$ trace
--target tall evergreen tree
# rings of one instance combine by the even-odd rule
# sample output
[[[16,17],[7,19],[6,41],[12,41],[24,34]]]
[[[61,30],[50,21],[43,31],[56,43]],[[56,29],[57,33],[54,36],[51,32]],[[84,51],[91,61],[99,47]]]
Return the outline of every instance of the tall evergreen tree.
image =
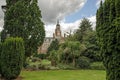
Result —
[[[116,25],[115,31],[116,35],[115,33],[116,37],[116,46],[115,44],[116,51],[115,56],[116,54],[115,61],[114,59],[115,63],[114,62],[115,66],[115,78],[116,80],[120,80],[120,76],[119,78],[120,74],[120,68],[119,70],[120,66],[120,0],[115,0],[115,4],[116,14],[115,27]]]
[[[96,30],[98,38],[97,38],[99,42],[99,46],[102,46],[103,42],[102,44],[102,36],[103,34],[101,29],[104,27],[102,27],[103,23],[103,4],[101,0],[100,7],[97,11],[96,20],[97,18],[96,24],[97,28],[96,26]]]
[[[44,40],[45,35],[44,24],[41,20],[42,16],[41,15],[41,11],[39,10],[39,6],[37,5],[38,1],[39,0],[32,0],[32,2],[30,6],[29,5],[29,9],[28,12],[29,10],[28,14],[31,14],[29,16],[31,17],[28,17],[28,23],[26,31],[28,31],[28,36],[29,34],[28,38],[27,38],[25,43],[27,44],[26,47],[26,55],[28,56],[32,55],[29,53],[33,53],[37,51],[38,46],[42,45],[42,44]]]
[[[38,46],[40,46],[43,42],[45,35],[44,25],[42,21],[41,20],[41,11],[40,11],[38,6],[37,3],[38,3],[37,0],[6,0],[7,4],[7,11],[5,13],[5,23],[4,28],[2,32],[2,41],[4,41],[8,36],[11,37],[22,37],[25,43],[25,53],[26,57],[28,57],[32,55],[33,52],[34,54],[37,50]]]
[[[100,17],[100,13],[102,12],[101,10],[101,6],[99,9],[97,13],[97,22],[96,28],[99,41],[102,55],[103,57],[103,62],[105,66],[106,70],[106,79],[109,80],[120,80],[120,70],[119,72],[120,64],[119,66],[120,62],[120,53],[119,55],[120,49],[120,40],[119,42],[120,38],[120,15],[119,17],[120,13],[119,7],[120,5],[120,0],[105,0],[104,4],[102,5],[103,9],[103,21],[101,21],[98,17]],[[100,22],[104,23],[102,24],[104,25],[99,25]]]
[[[92,31],[92,26],[91,28],[92,25],[90,21],[86,18],[83,18],[83,19],[80,24],[79,28],[76,33],[77,34],[76,37],[78,41],[83,42],[84,38],[84,36],[86,36],[89,31]]]

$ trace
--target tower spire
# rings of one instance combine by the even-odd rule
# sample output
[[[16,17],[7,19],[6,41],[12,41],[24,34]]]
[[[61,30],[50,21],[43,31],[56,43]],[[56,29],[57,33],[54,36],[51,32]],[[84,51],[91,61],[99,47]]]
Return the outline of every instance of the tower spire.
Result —
[[[60,26],[59,22],[59,18],[57,21],[57,26]]]
[[[57,21],[57,24],[59,24],[59,18]]]

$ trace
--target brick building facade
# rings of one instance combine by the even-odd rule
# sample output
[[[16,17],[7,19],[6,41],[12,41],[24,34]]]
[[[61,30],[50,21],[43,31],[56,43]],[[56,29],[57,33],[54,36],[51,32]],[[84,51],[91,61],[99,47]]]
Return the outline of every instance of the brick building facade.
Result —
[[[63,38],[62,33],[60,27],[61,27],[59,23],[59,20],[56,25],[56,28],[54,34],[53,32],[53,37],[47,37],[45,38],[43,43],[42,46],[41,45],[38,49],[38,54],[43,53],[45,54],[46,53],[48,48],[53,40],[57,39],[59,42],[59,43],[63,43],[64,41],[64,39],[65,35]]]

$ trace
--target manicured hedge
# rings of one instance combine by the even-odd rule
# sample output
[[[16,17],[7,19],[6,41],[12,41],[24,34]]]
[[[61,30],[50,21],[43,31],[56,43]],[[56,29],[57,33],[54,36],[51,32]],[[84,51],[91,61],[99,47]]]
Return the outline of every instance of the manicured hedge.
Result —
[[[24,54],[25,52],[23,39],[19,38],[14,38],[10,37],[12,38],[7,38],[3,44],[2,45],[1,61],[1,73],[2,77],[3,77],[8,80],[11,80],[17,78],[20,73],[23,66],[23,62]]]

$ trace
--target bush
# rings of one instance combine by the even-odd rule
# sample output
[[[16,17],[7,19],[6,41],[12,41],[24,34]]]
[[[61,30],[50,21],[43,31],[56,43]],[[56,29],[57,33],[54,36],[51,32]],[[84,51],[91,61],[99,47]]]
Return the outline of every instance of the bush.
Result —
[[[24,52],[25,54],[24,48],[23,39],[19,38],[7,38],[3,44],[2,46],[1,61],[1,73],[2,77],[8,80],[14,79],[17,78],[20,73],[23,66]]]
[[[83,69],[87,69],[90,68],[90,62],[89,58],[82,56],[83,57],[79,57],[76,62],[76,66],[79,68]]]
[[[102,62],[95,62],[93,63],[92,63],[90,67],[92,68],[90,69],[99,70],[105,70],[105,68]]]
[[[54,50],[52,51],[50,51],[50,56],[49,57],[51,61],[51,65],[54,66],[58,65],[57,64],[58,59],[58,55],[56,51]]]
[[[33,56],[36,57],[37,57],[41,59],[46,59],[47,55],[48,54],[37,54]]]

